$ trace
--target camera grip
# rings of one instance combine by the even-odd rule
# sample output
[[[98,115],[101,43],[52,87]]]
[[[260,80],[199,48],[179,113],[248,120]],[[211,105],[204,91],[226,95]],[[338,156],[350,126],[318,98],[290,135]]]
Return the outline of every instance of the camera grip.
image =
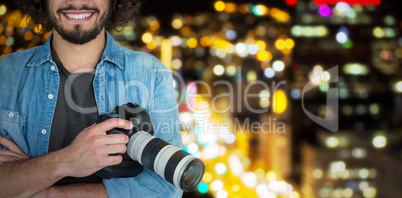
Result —
[[[126,153],[122,154],[123,160],[120,164],[106,167],[94,173],[104,179],[116,178],[121,177],[134,177],[141,173],[143,170],[143,166],[139,163],[138,162],[131,159],[126,152]],[[117,129],[113,129],[106,132],[108,135],[111,134],[124,134],[129,136],[129,138],[132,134],[131,130]],[[98,117],[97,123],[99,123],[111,118],[110,116],[106,115],[102,115]],[[120,155],[118,154],[110,154],[113,155]]]

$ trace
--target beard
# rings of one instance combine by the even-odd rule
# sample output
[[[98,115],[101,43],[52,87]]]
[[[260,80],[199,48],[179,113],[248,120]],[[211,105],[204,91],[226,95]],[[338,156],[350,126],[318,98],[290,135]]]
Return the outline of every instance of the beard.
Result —
[[[82,30],[82,24],[76,24],[73,30],[66,30],[66,29],[53,13],[49,10],[48,5],[46,10],[50,25],[54,28],[54,30],[58,32],[63,39],[73,44],[82,45],[91,41],[99,35],[110,19],[112,14],[112,10],[110,6],[102,15],[100,15],[98,20],[97,20],[92,28],[88,30]],[[60,9],[57,12],[61,18],[63,14],[61,12],[65,10],[91,10],[96,13],[100,14],[99,9],[95,8],[90,8],[86,6],[82,7],[78,9],[70,5],[69,7]]]

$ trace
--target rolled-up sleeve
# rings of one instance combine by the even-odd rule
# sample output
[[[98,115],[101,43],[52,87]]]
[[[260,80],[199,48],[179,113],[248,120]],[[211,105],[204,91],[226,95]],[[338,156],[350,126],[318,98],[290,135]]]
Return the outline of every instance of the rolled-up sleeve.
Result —
[[[182,148],[182,143],[177,104],[175,92],[173,86],[173,82],[172,73],[157,58],[153,58],[154,66],[156,66],[153,72],[154,76],[152,80],[154,80],[154,85],[151,89],[150,105],[147,107],[154,127],[154,136],[162,139],[177,147]],[[103,183],[110,198],[135,197],[148,197],[152,198],[161,197],[181,197],[183,193],[181,189],[169,183],[163,178],[145,167],[144,171],[136,177],[128,178],[120,178],[104,179]]]

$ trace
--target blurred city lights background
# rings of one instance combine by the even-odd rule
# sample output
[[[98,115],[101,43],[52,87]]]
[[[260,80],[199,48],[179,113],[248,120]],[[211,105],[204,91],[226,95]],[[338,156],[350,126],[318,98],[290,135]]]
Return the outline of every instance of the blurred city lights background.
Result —
[[[402,192],[398,182],[402,176],[402,138],[402,70],[399,63],[402,59],[401,14],[399,10],[401,2],[394,0],[281,0],[273,1],[221,0],[187,1],[182,0],[168,1],[149,0],[145,2],[142,14],[134,19],[124,28],[110,32],[119,44],[127,48],[156,55],[174,74],[174,84],[180,112],[179,119],[185,124],[181,126],[185,150],[202,159],[206,165],[206,171],[201,183],[193,192],[185,193],[183,197],[262,197],[266,198],[333,197],[398,197]],[[40,32],[40,26],[26,26],[30,19],[20,12],[11,0],[0,3],[0,56],[40,45],[45,42],[50,33]],[[304,109],[321,118],[333,119],[335,112],[339,112],[339,130],[334,133],[315,123],[305,114]],[[337,87],[340,108],[334,110],[327,104],[326,93]],[[337,65],[339,69],[339,76],[332,76],[327,70]],[[266,124],[256,132],[252,127],[242,127],[254,123]],[[317,87],[303,94],[303,88],[309,83]],[[257,97],[244,98],[246,92]],[[263,82],[269,85],[268,89],[257,82]],[[231,90],[222,80],[236,89]],[[331,79],[336,79],[336,83],[329,83]],[[227,94],[215,100],[211,98]]]

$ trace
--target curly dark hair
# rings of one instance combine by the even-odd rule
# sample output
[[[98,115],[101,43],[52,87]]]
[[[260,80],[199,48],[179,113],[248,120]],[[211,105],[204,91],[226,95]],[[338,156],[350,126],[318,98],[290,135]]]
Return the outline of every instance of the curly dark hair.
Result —
[[[142,0],[110,0],[110,4],[112,8],[112,15],[110,19],[106,25],[106,29],[116,29],[117,27],[121,27],[131,20],[133,20],[135,15],[139,13],[142,4]],[[36,25],[41,25],[42,27],[41,31],[48,32],[52,30],[53,28],[49,21],[46,10],[47,4],[47,0],[15,0],[15,2],[21,11],[29,16],[31,21]],[[33,24],[28,24],[29,26]]]

